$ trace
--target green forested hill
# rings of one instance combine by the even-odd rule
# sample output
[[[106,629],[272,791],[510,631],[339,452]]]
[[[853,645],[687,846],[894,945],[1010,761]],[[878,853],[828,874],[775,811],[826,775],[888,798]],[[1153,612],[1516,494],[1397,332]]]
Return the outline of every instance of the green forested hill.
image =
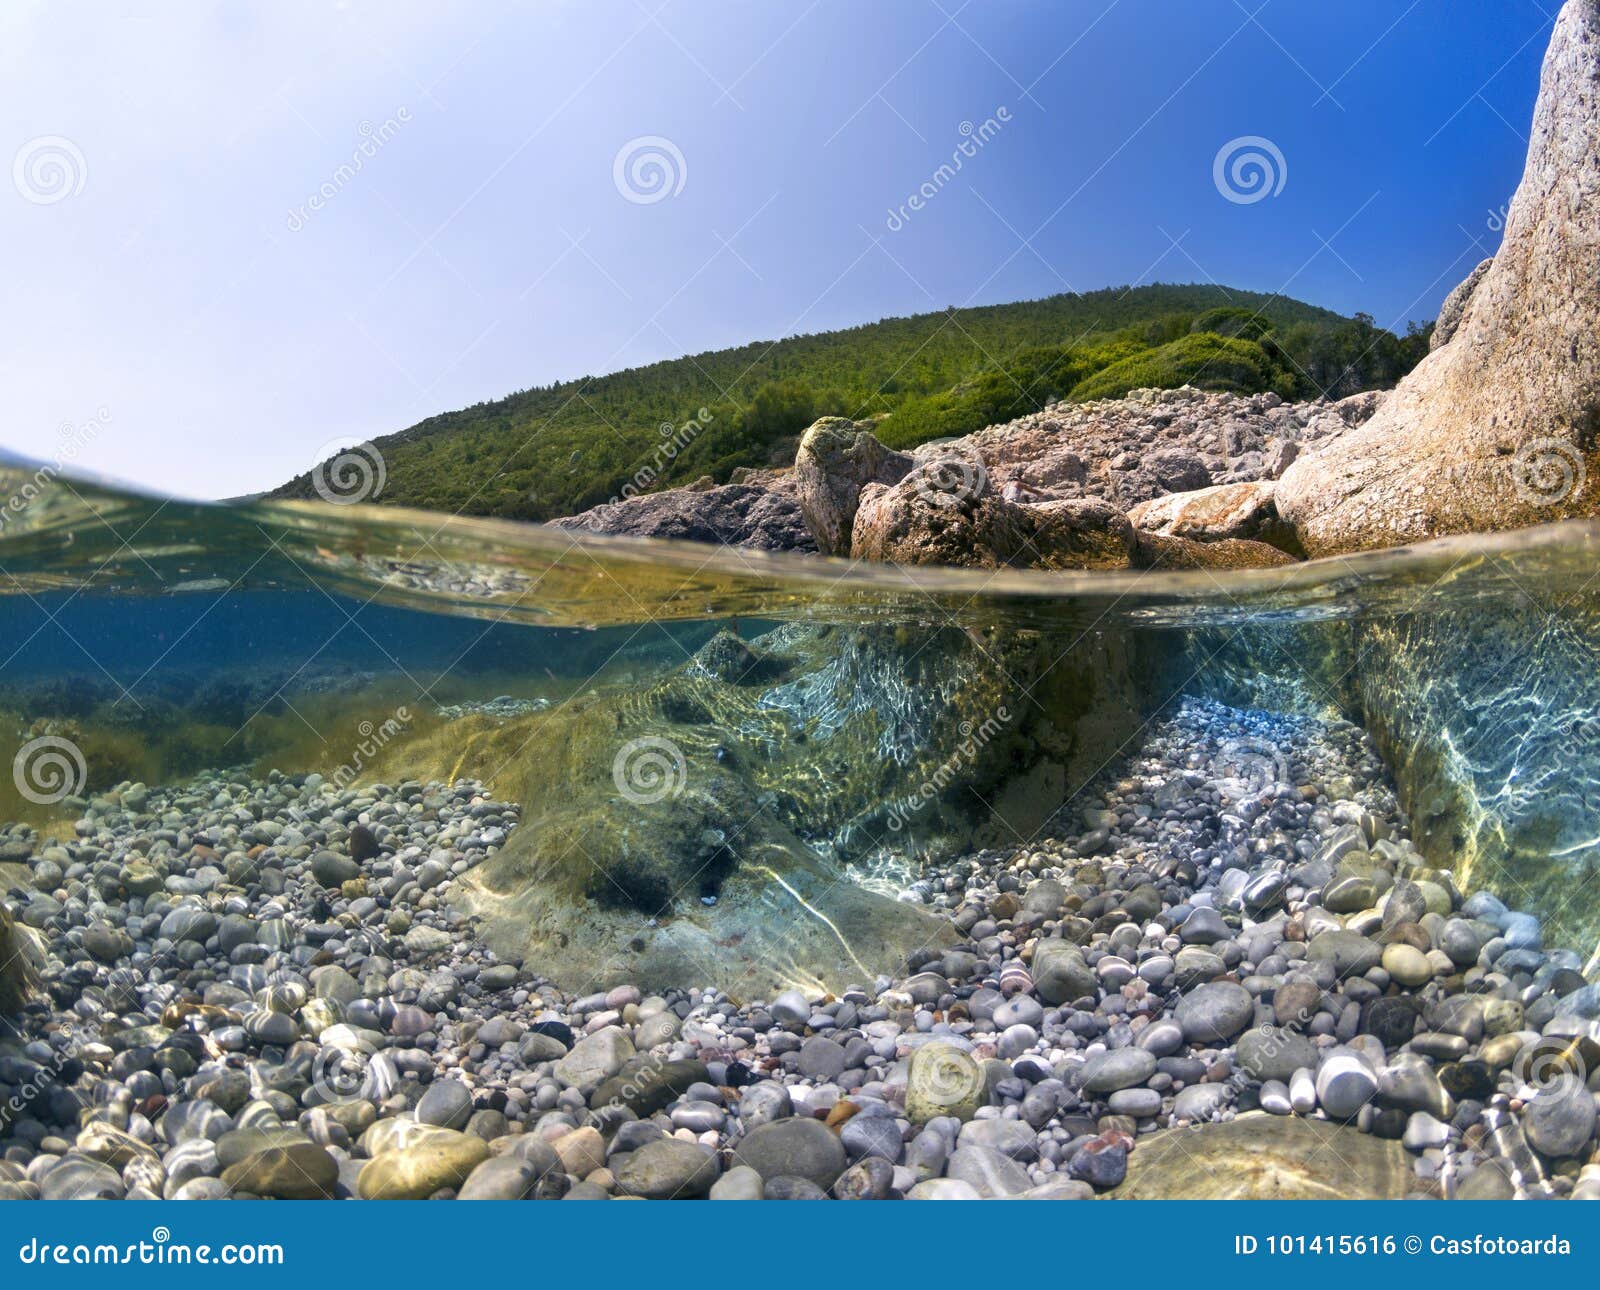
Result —
[[[1297,301],[1210,286],[1149,286],[897,318],[840,331],[762,342],[529,390],[432,418],[376,442],[388,473],[380,501],[457,512],[539,520],[575,513],[621,494],[687,483],[705,474],[724,481],[735,468],[792,462],[795,438],[818,415],[881,416],[880,437],[901,448],[1015,418],[1055,401],[1116,397],[1135,387],[1190,384],[1249,393],[1273,390],[1289,398],[1337,397],[1396,382],[1426,351],[1425,330],[1400,339],[1363,317],[1351,319]],[[275,496],[314,497],[309,473],[277,489]]]

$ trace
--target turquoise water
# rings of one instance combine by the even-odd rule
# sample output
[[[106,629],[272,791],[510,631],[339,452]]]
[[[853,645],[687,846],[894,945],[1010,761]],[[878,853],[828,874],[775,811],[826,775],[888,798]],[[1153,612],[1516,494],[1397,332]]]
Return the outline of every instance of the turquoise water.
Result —
[[[1078,795],[1132,732],[1183,697],[1218,698],[1272,712],[1344,715],[1375,735],[1431,862],[1515,896],[1592,945],[1600,903],[1576,898],[1600,854],[1600,698],[1594,581],[1600,525],[1575,524],[1253,572],[1091,575],[901,569],[707,547],[588,538],[535,527],[371,507],[269,502],[208,506],[50,478],[14,466],[0,548],[0,714],[15,772],[0,785],[0,814],[63,827],[86,796],[132,782],[165,783],[219,768],[349,777],[478,775],[503,797],[606,811],[612,748],[651,738],[671,743],[666,771],[705,764],[731,798],[748,792],[824,863],[876,891],[903,887],[926,861],[979,844],[996,816],[1035,827]],[[73,744],[47,788],[27,784],[22,749],[43,738]],[[776,631],[788,654],[757,676],[713,639],[759,640]],[[595,764],[529,769],[549,745]]]

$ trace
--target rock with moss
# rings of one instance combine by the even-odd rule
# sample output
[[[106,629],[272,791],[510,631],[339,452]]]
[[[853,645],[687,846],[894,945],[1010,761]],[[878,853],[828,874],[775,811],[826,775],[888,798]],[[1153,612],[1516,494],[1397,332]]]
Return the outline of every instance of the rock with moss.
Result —
[[[800,509],[821,553],[840,556],[851,554],[853,525],[862,491],[869,483],[889,486],[900,482],[915,465],[911,457],[885,447],[867,427],[841,418],[823,418],[809,428],[800,441],[794,465]]]

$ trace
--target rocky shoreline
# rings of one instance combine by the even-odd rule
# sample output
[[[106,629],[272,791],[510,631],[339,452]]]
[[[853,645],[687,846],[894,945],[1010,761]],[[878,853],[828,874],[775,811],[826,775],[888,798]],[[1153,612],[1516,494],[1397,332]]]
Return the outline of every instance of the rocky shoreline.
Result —
[[[1530,135],[1525,174],[1507,211],[1503,243],[1445,301],[1429,355],[1389,393],[1288,406],[1275,396],[1138,389],[1124,400],[1048,406],[1018,421],[901,454],[873,438],[874,423],[825,419],[805,432],[792,470],[740,471],[728,485],[711,481],[610,504],[555,523],[569,529],[616,535],[666,537],[902,563],[1049,569],[1183,569],[1272,567],[1293,558],[1332,556],[1465,533],[1492,532],[1600,515],[1600,493],[1588,483],[1600,466],[1600,147],[1600,9],[1592,0],[1568,0],[1555,24]]]
[[[647,997],[627,983],[571,998],[538,975],[539,964],[497,963],[451,900],[454,884],[502,846],[518,814],[471,783],[333,788],[314,777],[211,775],[179,789],[123,789],[83,804],[74,838],[51,844],[16,826],[0,842],[0,858],[30,872],[8,899],[45,987],[0,1052],[0,1197],[913,1198],[1199,1194],[1242,1176],[1244,1141],[1285,1194],[1600,1197],[1593,1082],[1600,997],[1575,953],[1542,948],[1538,921],[1421,864],[1377,757],[1358,728],[1186,700],[1075,814],[1027,846],[978,853],[923,877],[906,896],[952,918],[961,942],[912,956],[907,972],[827,994],[797,990],[741,1002],[709,988]]]

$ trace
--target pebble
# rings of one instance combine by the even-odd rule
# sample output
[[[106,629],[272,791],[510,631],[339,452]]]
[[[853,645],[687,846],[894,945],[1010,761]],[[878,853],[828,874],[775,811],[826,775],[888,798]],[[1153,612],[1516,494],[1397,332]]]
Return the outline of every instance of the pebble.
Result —
[[[1556,1172],[1560,1190],[1600,1192],[1600,1175],[1571,1183],[1595,1142],[1595,1098],[1525,1089],[1528,1045],[1544,1032],[1553,1047],[1600,1015],[1600,991],[1583,982],[1579,957],[1545,949],[1538,921],[1480,892],[1463,897],[1418,856],[1370,749],[1355,729],[1186,701],[1089,812],[1038,841],[942,863],[917,890],[964,929],[909,976],[738,1002],[714,989],[645,992],[630,984],[570,999],[524,965],[497,961],[450,903],[457,879],[504,840],[517,812],[471,784],[331,787],[215,776],[204,791],[146,789],[146,824],[93,804],[94,838],[21,853],[52,894],[28,897],[18,919],[43,932],[55,997],[78,999],[71,1073],[3,1142],[0,1195],[211,1196],[561,1197],[841,1198],[1078,1197],[1115,1189],[1151,1128],[1229,1118],[1257,1107],[1276,1115],[1323,1115],[1404,1142],[1423,1176],[1459,1194],[1505,1190],[1484,1110],[1516,1095],[1506,1119]],[[1202,746],[1248,736],[1282,745],[1293,780],[1234,810],[1208,803],[1188,777]],[[37,1022],[70,1018],[38,1008],[22,1041],[0,1041],[0,1085],[18,1086],[60,1058],[60,1041]]]

